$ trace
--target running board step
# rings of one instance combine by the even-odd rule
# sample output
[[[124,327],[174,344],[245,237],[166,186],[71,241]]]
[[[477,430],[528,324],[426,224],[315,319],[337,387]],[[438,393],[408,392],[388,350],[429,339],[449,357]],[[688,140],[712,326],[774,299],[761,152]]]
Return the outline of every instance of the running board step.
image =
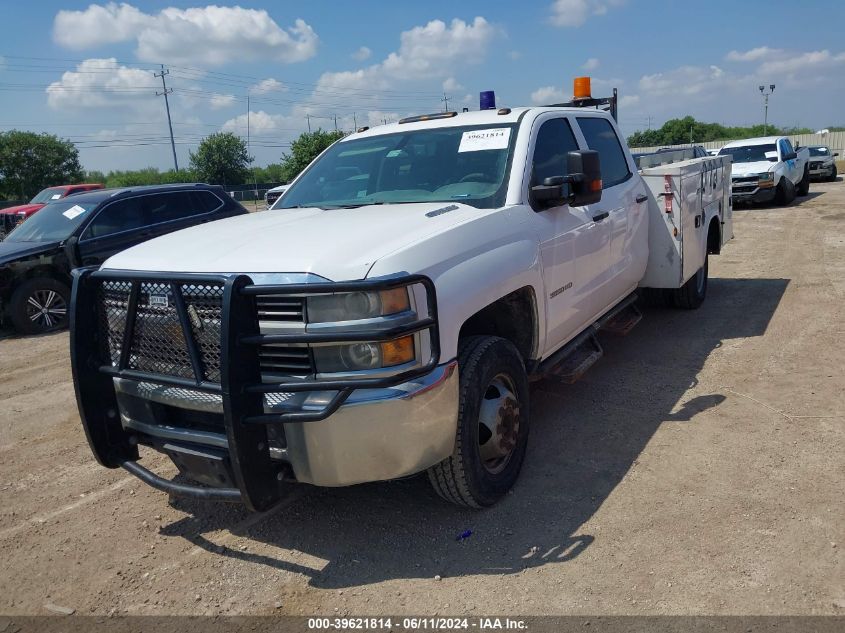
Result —
[[[642,319],[642,313],[635,303],[631,303],[615,314],[606,322],[601,327],[602,331],[621,336],[627,335]]]
[[[603,356],[603,349],[595,334],[590,334],[568,351],[566,357],[558,364],[550,368],[544,377],[550,379],[569,384],[575,383],[583,374]]]

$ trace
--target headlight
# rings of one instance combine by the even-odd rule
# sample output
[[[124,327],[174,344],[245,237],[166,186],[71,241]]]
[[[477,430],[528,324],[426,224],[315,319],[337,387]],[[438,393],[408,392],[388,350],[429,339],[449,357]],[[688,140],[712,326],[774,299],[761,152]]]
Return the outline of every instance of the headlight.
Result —
[[[307,322],[312,323],[339,322],[375,318],[400,313],[410,310],[410,305],[407,287],[401,287],[389,290],[377,292],[355,292],[312,296],[307,298]]]
[[[757,175],[758,179],[758,187],[765,188],[774,186],[773,178],[774,174],[770,172],[766,172]]]
[[[413,361],[415,357],[414,338],[411,334],[404,337],[381,343],[370,342],[314,347],[313,349],[315,365],[318,372],[327,373],[369,370],[392,367]]]

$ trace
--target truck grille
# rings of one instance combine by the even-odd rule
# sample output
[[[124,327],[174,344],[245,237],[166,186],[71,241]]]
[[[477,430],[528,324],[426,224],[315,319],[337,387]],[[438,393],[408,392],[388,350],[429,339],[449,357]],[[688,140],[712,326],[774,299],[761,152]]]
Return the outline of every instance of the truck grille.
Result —
[[[263,296],[260,295],[256,297],[256,303],[259,321],[290,322],[304,322],[304,316],[303,299],[298,297],[276,296],[267,295]]]
[[[815,161],[810,163],[809,168],[812,169],[821,169],[824,163],[819,161]]]
[[[170,284],[159,282],[141,282],[135,321],[130,341],[126,368],[184,378],[193,378],[194,374],[183,330],[179,318]],[[208,284],[180,284],[190,325],[190,331],[201,357],[203,380],[214,383],[221,382],[220,342],[223,286]],[[104,332],[102,353],[106,363],[116,367],[120,360],[120,352],[125,332],[131,283],[122,281],[107,281],[102,283],[99,292],[100,330]],[[312,357],[309,348],[278,345],[265,345],[258,349],[262,374],[305,375],[314,373]],[[259,321],[302,321],[302,299],[290,299],[284,305],[276,304],[276,297],[262,297],[257,297]]]

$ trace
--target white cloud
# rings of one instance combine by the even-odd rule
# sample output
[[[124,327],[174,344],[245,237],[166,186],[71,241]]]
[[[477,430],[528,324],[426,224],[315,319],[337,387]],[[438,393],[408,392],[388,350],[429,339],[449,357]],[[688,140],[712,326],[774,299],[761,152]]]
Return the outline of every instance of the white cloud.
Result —
[[[305,124],[289,116],[270,114],[260,109],[260,111],[250,111],[249,116],[245,113],[226,121],[220,128],[224,131],[229,131],[238,134],[246,135],[247,126],[249,126],[250,134],[255,135],[284,131],[298,130]]]
[[[210,106],[212,110],[224,109],[233,106],[236,101],[235,95],[230,94],[214,94],[210,100]]]
[[[782,59],[764,62],[758,69],[759,73],[776,77],[783,74],[790,75],[796,73],[808,78],[822,71],[829,70],[839,66],[845,65],[845,52],[833,55],[827,50],[804,52],[803,54],[795,53]]]
[[[136,41],[136,56],[143,61],[181,64],[219,65],[235,61],[270,60],[285,63],[301,62],[316,55],[318,38],[313,29],[300,18],[293,25],[283,30],[266,11],[213,5],[186,9],[166,8],[156,14],[146,13],[130,4],[110,2],[104,5],[93,4],[81,11],[60,10],[54,19],[53,40],[60,45],[77,51],[105,44]]]
[[[434,20],[423,26],[417,26],[401,34],[399,50],[391,53],[381,62],[362,69],[351,71],[323,73],[318,82],[318,90],[353,90],[370,89],[383,90],[389,88],[396,81],[416,80],[424,78],[448,76],[455,66],[477,64],[483,60],[491,42],[499,31],[482,17],[476,17],[473,22],[468,23],[456,18],[448,25],[440,20]]]
[[[708,67],[698,66],[684,66],[665,72],[641,76],[638,84],[640,92],[655,96],[668,95],[675,97],[697,95],[718,96],[718,88],[736,85],[738,77],[726,73],[720,68],[712,64]]]
[[[550,8],[551,12],[550,21],[553,25],[561,27],[577,27],[583,25],[592,15],[604,15],[611,8],[624,4],[625,0],[555,0]]]
[[[640,100],[640,96],[635,94],[633,95],[624,95],[618,98],[618,106],[621,108],[631,107],[639,104]]]
[[[600,63],[599,59],[595,58],[596,57],[592,57],[587,59],[585,63],[580,67],[586,71],[592,71],[599,67]]]
[[[781,49],[774,49],[765,46],[755,48],[742,52],[733,50],[728,53],[725,58],[727,61],[744,62],[751,62],[763,60],[767,58],[779,57],[785,52]]]
[[[352,58],[358,61],[364,61],[370,58],[372,54],[372,50],[365,46],[362,46],[352,54]]]
[[[516,50],[513,50],[508,53],[508,57],[512,60],[518,60],[522,57],[522,53],[521,52]]]
[[[86,59],[78,64],[76,70],[64,72],[60,80],[52,83],[46,89],[48,105],[54,109],[75,109],[89,107],[130,107],[137,110],[157,106],[156,91],[160,87],[151,72],[118,64],[115,58],[95,59]]]
[[[537,105],[541,105],[559,102],[562,102],[569,99],[569,97],[563,94],[562,90],[553,86],[543,86],[531,93],[530,97],[533,104]]]
[[[443,81],[442,86],[443,90],[447,92],[452,92],[461,91],[465,89],[454,77],[450,77]]]
[[[287,91],[287,87],[281,82],[273,78],[270,78],[263,80],[249,88],[249,93],[258,95],[273,92]]]

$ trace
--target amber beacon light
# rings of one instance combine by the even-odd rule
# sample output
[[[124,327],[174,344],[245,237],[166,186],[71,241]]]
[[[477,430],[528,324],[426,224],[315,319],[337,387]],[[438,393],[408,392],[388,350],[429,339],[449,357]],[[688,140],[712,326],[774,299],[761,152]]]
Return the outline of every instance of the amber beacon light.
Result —
[[[574,79],[573,100],[591,99],[591,81],[590,77],[577,77]]]

